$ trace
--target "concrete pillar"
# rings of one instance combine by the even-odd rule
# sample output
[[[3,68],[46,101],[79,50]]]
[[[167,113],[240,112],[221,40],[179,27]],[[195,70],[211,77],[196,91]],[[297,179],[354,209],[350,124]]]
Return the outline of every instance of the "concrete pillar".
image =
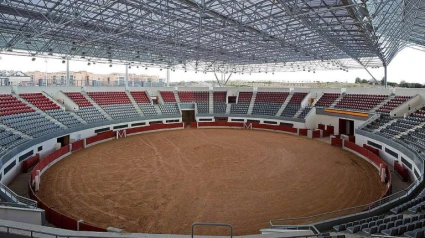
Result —
[[[128,77],[129,79],[128,69],[129,65],[126,64],[125,67],[125,90],[128,90]]]
[[[166,87],[169,87],[170,75],[170,68],[167,68],[167,74],[166,83]]]
[[[66,61],[66,86],[70,86],[70,82],[69,67],[69,59],[67,56]]]

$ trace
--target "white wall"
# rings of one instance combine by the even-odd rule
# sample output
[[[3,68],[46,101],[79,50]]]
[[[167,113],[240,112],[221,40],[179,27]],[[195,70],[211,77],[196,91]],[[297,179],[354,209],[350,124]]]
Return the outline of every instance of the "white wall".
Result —
[[[25,209],[12,207],[0,206],[0,219],[13,221],[31,224],[38,225],[44,225],[44,210],[40,209]]]
[[[392,166],[394,166],[394,161],[398,161],[399,164],[403,164],[401,160],[401,156],[402,157],[412,164],[413,169],[417,170],[418,174],[421,174],[420,170],[416,165],[413,160],[398,150],[379,141],[366,137],[362,135],[356,135],[356,144],[360,146],[363,146],[363,144],[367,144],[367,140],[373,142],[382,146],[382,148],[380,152],[380,157],[388,164]],[[398,154],[398,157],[396,158],[389,154],[390,153],[385,152],[385,148],[387,148],[393,151]],[[406,167],[410,172],[410,175],[411,179],[415,180],[418,178],[414,175],[413,171]]]
[[[315,128],[317,128],[319,123],[320,124],[329,125],[334,126],[334,134],[339,134],[339,119],[343,119],[350,120],[354,121],[354,129],[356,129],[366,121],[364,120],[357,120],[349,118],[347,118],[336,116],[320,115],[316,115],[316,121]]]

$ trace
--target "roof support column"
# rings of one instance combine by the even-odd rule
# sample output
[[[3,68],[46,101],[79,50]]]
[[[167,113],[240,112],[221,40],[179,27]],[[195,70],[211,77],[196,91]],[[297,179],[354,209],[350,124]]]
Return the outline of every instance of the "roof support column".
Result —
[[[70,86],[70,81],[69,66],[69,59],[67,56],[66,61],[66,86]]]
[[[166,83],[166,87],[169,87],[170,75],[170,68],[167,68],[167,74]]]
[[[128,69],[129,65],[127,63],[125,66],[125,80],[124,82],[125,86],[125,90],[128,90],[128,77],[129,79]]]
[[[388,65],[384,64],[384,80],[383,78],[384,82],[383,83],[385,88],[387,88],[387,81],[388,83],[387,76],[387,66]]]

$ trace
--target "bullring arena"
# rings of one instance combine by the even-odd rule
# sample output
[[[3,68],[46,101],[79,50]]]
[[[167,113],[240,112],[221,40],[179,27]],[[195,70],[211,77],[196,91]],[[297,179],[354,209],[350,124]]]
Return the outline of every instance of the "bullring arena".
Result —
[[[267,227],[270,219],[274,218],[306,216],[328,212],[370,203],[384,195],[387,186],[380,181],[377,169],[367,161],[350,152],[328,145],[321,141],[285,134],[272,132],[240,129],[186,129],[137,135],[96,145],[73,154],[50,167],[43,175],[40,190],[37,194],[47,205],[77,220],[82,219],[90,224],[104,228],[115,226],[129,232],[171,234],[189,234],[188,226],[197,221],[220,221],[232,224],[235,235],[255,234],[261,229]]]
[[[425,0],[297,0],[293,1],[199,0],[154,1],[150,0],[0,0],[0,238],[46,237],[111,238],[180,238],[237,236],[241,238],[333,238],[394,237],[425,238],[425,87],[421,62],[425,61]]]

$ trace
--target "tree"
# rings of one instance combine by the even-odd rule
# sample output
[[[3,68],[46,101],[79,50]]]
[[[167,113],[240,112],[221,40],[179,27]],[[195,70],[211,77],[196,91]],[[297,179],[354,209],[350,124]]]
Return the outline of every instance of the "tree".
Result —
[[[364,79],[360,81],[362,82],[360,83],[365,84],[369,82],[369,81],[365,79]]]
[[[355,80],[356,85],[357,84],[360,84],[361,82],[361,80],[358,76]]]

